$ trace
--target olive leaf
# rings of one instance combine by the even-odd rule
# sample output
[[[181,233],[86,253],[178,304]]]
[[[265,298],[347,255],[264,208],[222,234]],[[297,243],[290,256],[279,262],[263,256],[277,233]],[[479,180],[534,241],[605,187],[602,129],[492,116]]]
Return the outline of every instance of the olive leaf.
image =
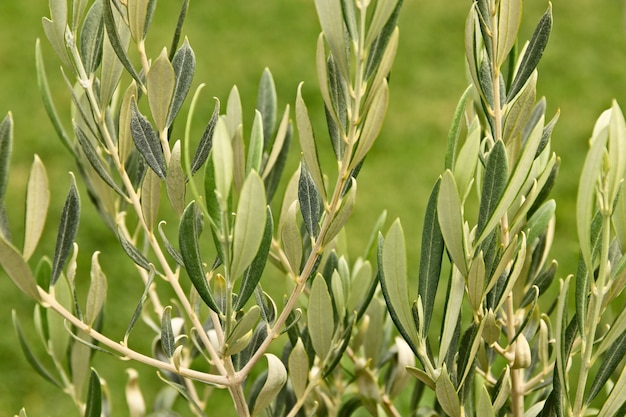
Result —
[[[74,175],[70,173],[72,181],[61,215],[57,236],[50,281],[50,285],[54,285],[60,276],[71,250],[78,229],[80,217],[80,200],[75,181]]]
[[[270,139],[274,131],[277,117],[277,97],[275,84],[269,68],[265,68],[262,74],[258,89],[256,109],[262,116],[262,133],[264,145],[263,148],[266,149],[269,145]]]
[[[186,37],[182,45],[175,53],[171,61],[175,76],[175,84],[166,123],[166,127],[170,127],[175,119],[190,89],[192,83],[195,70],[195,54]]]
[[[39,157],[35,155],[28,180],[26,202],[25,227],[24,237],[23,258],[27,261],[32,255],[35,250],[43,231],[49,204],[50,197],[50,193],[47,174],[43,163]],[[2,192],[0,189],[0,200]]]
[[[326,282],[320,273],[314,278],[309,297],[309,303],[307,313],[307,325],[312,344],[318,357],[323,363],[330,352],[334,331],[334,325],[332,301]]]
[[[142,115],[137,107],[136,99],[131,102],[131,120],[130,124],[132,137],[136,147],[143,157],[148,165],[162,180],[166,180],[166,166],[165,159],[159,138],[154,129],[146,117]]]
[[[148,102],[158,132],[161,132],[168,127],[170,108],[174,91],[177,81],[175,71],[168,58],[167,51],[163,48],[157,59],[153,62],[147,75]]]

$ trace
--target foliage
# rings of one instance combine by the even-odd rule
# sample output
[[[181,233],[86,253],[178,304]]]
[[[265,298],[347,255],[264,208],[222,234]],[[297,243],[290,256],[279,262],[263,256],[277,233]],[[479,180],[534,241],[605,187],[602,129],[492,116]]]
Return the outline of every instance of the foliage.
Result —
[[[355,206],[358,174],[381,130],[389,98],[389,76],[398,44],[397,20],[402,0],[315,0],[322,31],[317,42],[316,66],[328,131],[328,144],[317,140],[300,85],[297,90],[294,130],[289,105],[280,113],[272,72],[263,71],[251,128],[244,130],[244,109],[235,86],[223,106],[218,99],[201,138],[190,137],[203,84],[196,89],[186,117],[179,113],[192,85],[196,55],[182,31],[189,4],[184,0],[170,48],[148,58],[145,42],[157,1],[97,0],[93,2],[53,0],[43,29],[59,60],[72,101],[73,128],[70,134],[55,110],[39,43],[36,56],[40,94],[58,137],[73,157],[90,199],[136,269],[144,288],[136,306],[127,306],[131,319],[120,343],[105,333],[104,313],[108,283],[97,252],[93,253],[86,298],[77,291],[76,282],[85,278],[77,263],[81,198],[73,175],[59,224],[54,256],[42,256],[33,270],[30,265],[44,226],[50,192],[44,164],[36,156],[27,187],[24,249],[16,248],[1,210],[0,264],[16,285],[38,303],[33,321],[50,360],[39,360],[14,313],[13,320],[23,352],[39,374],[68,393],[82,416],[110,415],[106,386],[91,365],[94,352],[151,365],[168,388],[160,393],[153,409],[147,409],[134,370],[130,369],[126,395],[130,415],[174,415],[173,400],[181,395],[194,415],[205,415],[214,388],[228,390],[238,416],[351,415],[361,409],[372,415],[400,415],[403,408],[413,415],[579,415],[596,410],[601,415],[619,415],[624,407],[625,314],[609,314],[626,284],[624,175],[626,136],[623,114],[616,103],[597,122],[581,178],[577,209],[580,261],[575,281],[575,315],[568,317],[569,277],[561,281],[561,292],[545,309],[541,299],[556,276],[556,261],[547,261],[554,235],[555,201],[548,199],[560,162],[550,149],[550,137],[558,116],[545,123],[545,99],[536,100],[537,67],[552,28],[551,6],[540,20],[530,41],[519,49],[517,39],[522,13],[522,0],[476,1],[466,23],[466,53],[471,81],[454,114],[445,160],[446,170],[433,187],[425,217],[416,301],[410,301],[404,231],[396,219],[383,237],[384,212],[372,228],[372,236],[361,257],[350,261],[345,250],[345,226]],[[11,114],[0,125],[0,200],[4,201],[12,139]],[[140,319],[156,332],[151,352],[140,351],[131,337]],[[282,180],[294,132],[298,137],[302,159],[297,170]],[[289,294],[281,300],[261,287],[280,274],[289,283]],[[440,330],[431,325],[443,278],[446,284],[444,319]],[[318,146],[332,147],[336,162],[331,169],[320,163]],[[172,138],[172,126],[185,118],[183,140]]]

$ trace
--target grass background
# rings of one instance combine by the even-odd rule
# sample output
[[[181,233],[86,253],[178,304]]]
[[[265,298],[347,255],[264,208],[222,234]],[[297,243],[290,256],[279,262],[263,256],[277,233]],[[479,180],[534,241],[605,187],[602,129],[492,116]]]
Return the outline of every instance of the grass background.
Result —
[[[448,126],[457,100],[466,86],[463,40],[464,22],[470,1],[429,2],[405,0],[400,20],[400,45],[391,78],[391,100],[384,129],[359,177],[358,205],[348,227],[352,254],[360,253],[372,223],[384,208],[388,210],[388,221],[401,216],[407,238],[412,279],[416,277],[423,210],[432,184],[442,170]],[[560,262],[558,277],[574,272],[578,248],[575,230],[575,200],[578,178],[593,123],[601,111],[609,107],[613,97],[626,106],[626,44],[621,0],[557,0],[553,2],[554,26],[550,41],[539,68],[538,94],[547,96],[550,117],[559,107],[562,114],[553,135],[553,147],[563,162],[554,195],[557,201],[557,235],[552,255]],[[331,170],[330,145],[326,140],[321,102],[317,92],[314,59],[318,27],[313,0],[235,0],[227,1],[192,1],[184,32],[196,52],[197,66],[194,84],[207,83],[200,115],[208,121],[213,95],[225,102],[232,84],[239,86],[248,127],[252,116],[258,80],[264,67],[269,66],[276,80],[280,107],[293,103],[298,82],[304,81],[304,93],[324,153],[323,160]],[[16,241],[21,242],[24,190],[33,153],[39,154],[47,166],[53,192],[49,223],[39,254],[52,254],[57,223],[74,164],[57,139],[46,116],[37,91],[34,67],[34,39],[44,37],[40,22],[48,13],[46,0],[5,1],[0,1],[0,116],[11,110],[15,121],[13,164],[7,198],[8,211]],[[78,415],[64,395],[37,376],[30,368],[19,349],[10,320],[11,309],[16,309],[28,333],[32,335],[32,304],[3,274],[0,278],[0,416],[13,415],[25,404],[31,416],[55,416]],[[93,251],[101,250],[101,262],[110,281],[106,328],[120,339],[142,288],[135,278],[130,261],[118,256],[117,243],[98,219],[83,192],[83,215],[78,240],[81,250],[79,270],[88,275],[88,258]],[[155,58],[162,47],[169,46],[180,2],[161,0],[147,41],[150,56]],[[96,361],[115,399],[114,416],[127,414],[121,398],[125,376],[122,370],[129,365],[98,355]],[[42,40],[52,90],[67,126],[69,127],[68,96],[47,40]],[[527,39],[548,3],[543,0],[526,0],[522,35]],[[210,410],[232,415],[229,400],[220,395]],[[150,370],[143,372],[141,386],[150,386],[155,378]],[[146,333],[146,338],[135,342],[148,348],[152,337]]]

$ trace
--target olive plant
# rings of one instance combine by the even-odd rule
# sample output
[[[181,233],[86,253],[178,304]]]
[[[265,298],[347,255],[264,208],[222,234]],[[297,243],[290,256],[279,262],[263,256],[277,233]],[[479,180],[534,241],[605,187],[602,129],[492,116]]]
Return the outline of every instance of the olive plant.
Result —
[[[540,416],[624,415],[626,395],[624,363],[626,348],[626,325],[623,311],[615,318],[609,306],[618,304],[626,277],[623,241],[624,193],[620,191],[624,180],[626,133],[623,114],[616,103],[600,117],[590,140],[591,147],[581,175],[576,212],[581,258],[575,280],[576,314],[568,316],[568,292],[571,276],[561,279],[558,295],[548,289],[556,276],[557,262],[548,255],[554,238],[556,202],[548,197],[558,171],[559,161],[549,145],[558,114],[546,121],[546,100],[537,98],[537,66],[547,44],[552,26],[551,4],[540,19],[529,42],[521,44],[517,41],[522,15],[522,0],[479,0],[472,3],[466,23],[465,44],[468,71],[471,83],[458,104],[449,135],[444,171],[435,184],[425,214],[417,295],[411,301],[407,296],[407,274],[404,234],[399,220],[393,223],[384,237],[379,236],[379,261],[381,286],[393,321],[422,366],[408,369],[420,384],[435,391],[435,408],[420,415],[479,416]],[[441,328],[431,327],[437,295],[445,290],[445,306]],[[458,143],[464,130],[465,141]]]
[[[274,80],[269,69],[262,73],[251,127],[243,127],[244,111],[237,88],[233,87],[223,106],[219,98],[200,138],[191,138],[191,124],[197,123],[196,104],[203,99],[202,84],[194,91],[187,116],[179,112],[192,87],[196,58],[189,41],[181,35],[190,2],[183,0],[172,43],[156,56],[147,56],[146,37],[157,2],[153,0],[106,0],[84,1],[50,0],[50,17],[43,19],[44,31],[58,59],[71,99],[72,129],[59,117],[50,91],[39,41],[36,48],[37,76],[43,101],[58,137],[76,161],[78,175],[72,174],[53,256],[43,255],[33,268],[29,262],[44,228],[50,192],[44,163],[36,156],[27,187],[26,226],[23,250],[15,246],[5,220],[0,239],[0,264],[17,286],[38,303],[33,320],[50,360],[42,361],[36,356],[15,314],[13,320],[26,358],[43,377],[67,392],[83,416],[110,415],[111,406],[96,370],[89,367],[94,350],[149,365],[170,388],[161,395],[154,410],[147,410],[137,383],[137,372],[130,368],[127,398],[131,416],[171,414],[172,391],[184,397],[193,415],[204,415],[215,387],[229,390],[237,416],[347,415],[359,407],[399,416],[393,401],[408,381],[405,366],[415,364],[404,341],[386,332],[384,302],[374,297],[378,282],[365,247],[362,256],[350,263],[342,249],[343,229],[354,208],[357,190],[357,175],[380,132],[389,100],[388,78],[398,44],[399,0],[357,1],[316,0],[315,4],[322,30],[317,43],[317,69],[321,94],[325,105],[329,141],[316,141],[300,85],[297,89],[294,130],[291,106],[278,110]],[[134,262],[136,276],[146,287],[135,306],[127,306],[130,320],[122,341],[107,335],[103,309],[107,292],[106,268],[101,267],[98,252],[93,253],[90,272],[82,272],[77,261],[81,200],[76,182],[81,180],[102,219],[119,241],[121,250]],[[151,353],[135,349],[133,330],[140,319],[154,329],[156,336]],[[1,125],[2,163],[2,192],[6,185],[13,121],[9,114]],[[282,300],[262,289],[269,276],[282,275],[291,289]],[[290,146],[297,133],[302,161],[296,171],[283,178]],[[333,149],[337,164],[329,168],[321,166],[317,148],[323,144]],[[76,290],[77,281],[89,280],[88,296],[82,300]],[[181,141],[172,136],[174,123],[185,127]],[[286,191],[275,201],[278,189]]]

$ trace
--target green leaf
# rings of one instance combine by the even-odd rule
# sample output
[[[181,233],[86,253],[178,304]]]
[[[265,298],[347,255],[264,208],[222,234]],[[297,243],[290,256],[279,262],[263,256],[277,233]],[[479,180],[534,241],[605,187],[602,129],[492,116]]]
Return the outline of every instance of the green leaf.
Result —
[[[71,250],[78,228],[80,217],[80,200],[75,181],[74,175],[70,173],[72,181],[69,192],[66,198],[62,213],[58,231],[51,275],[50,284],[54,285],[60,276]]]
[[[325,196],[325,187],[317,151],[315,138],[309,117],[307,108],[301,94],[302,87],[302,83],[300,83],[297,94],[296,103],[296,121],[303,158],[309,171],[311,176],[317,187],[318,192]]]
[[[481,128],[477,115],[472,121],[469,127],[464,144],[460,149],[458,156],[455,160],[453,171],[459,194],[463,194],[464,196],[468,193],[471,186],[476,177],[476,173],[480,150],[481,136]]]
[[[190,89],[192,83],[195,70],[195,55],[186,37],[182,46],[177,50],[172,59],[172,64],[175,76],[175,84],[171,104],[168,113],[166,126],[170,127],[175,119]]]
[[[438,358],[438,365],[441,366],[445,360],[457,330],[457,325],[460,319],[460,313],[462,305],[465,284],[464,277],[459,273],[458,269],[453,268],[449,293],[447,297],[443,327],[441,334],[440,348]]]
[[[390,228],[385,239],[379,234],[379,276],[382,292],[391,318],[401,334],[415,353],[417,342],[417,335],[413,320],[410,304],[407,297],[408,293],[405,238],[400,221],[396,219]]]
[[[126,47],[124,46],[118,33],[117,25],[115,19],[111,0],[104,0],[104,22],[108,38],[113,49],[119,60],[131,76],[137,83],[139,86],[143,86],[143,82],[135,70],[126,52]],[[125,41],[124,44],[128,44]]]
[[[453,170],[453,169],[456,164],[456,150],[462,126],[461,122],[464,118],[465,110],[467,105],[467,101],[470,96],[470,94],[473,90],[473,85],[471,85],[466,88],[458,102],[454,114],[452,122],[448,135],[448,142],[445,160],[445,169]]]
[[[35,155],[28,180],[26,202],[25,225],[23,257],[26,262],[30,258],[35,250],[43,232],[50,199],[50,194],[48,180],[45,167],[39,157]],[[0,188],[0,200],[2,192]]]
[[[610,116],[609,127],[609,142],[608,146],[609,166],[608,179],[607,177],[608,187],[608,198],[613,202],[617,197],[623,180],[626,163],[626,125],[624,120],[624,116],[617,102],[613,100]]]
[[[395,11],[397,14],[396,6],[399,0],[383,0],[376,2],[376,6],[373,14],[365,40],[365,48],[369,47],[375,39],[379,37],[385,26]]]
[[[239,128],[243,123],[242,118],[242,105],[240,95],[237,86],[233,86],[229,94],[228,101],[227,99],[226,123],[230,137],[234,137],[236,133]]]
[[[174,56],[174,51],[177,50],[182,30],[183,25],[187,14],[189,4],[189,0],[183,0],[179,14],[175,31],[173,37],[170,49],[170,60],[173,60]],[[153,2],[156,6],[156,0],[154,0]]]
[[[100,417],[102,412],[102,399],[101,384],[100,379],[96,371],[92,368],[89,382],[89,386],[87,396],[86,407],[84,417]]]
[[[103,181],[121,196],[126,198],[126,195],[114,181],[101,159],[96,148],[91,141],[76,123],[74,127],[77,140],[82,150],[90,164]]]
[[[349,99],[347,83],[342,76],[335,60],[331,54],[327,60],[327,65],[330,99],[332,103],[332,108],[326,108],[327,118],[331,121],[328,125],[329,133],[332,133],[332,142],[335,153],[338,160],[342,160],[345,147],[345,140],[344,140],[347,124],[347,103]]]
[[[84,320],[89,326],[93,326],[93,325],[101,311],[106,299],[107,287],[107,279],[100,266],[98,258],[99,252],[95,252],[92,257],[91,261],[90,284],[87,296],[86,311]]]
[[[612,389],[608,397],[604,403],[597,417],[602,417],[617,416],[623,409],[623,405],[626,401],[626,367],[624,367],[621,372],[619,377]]]
[[[118,224],[117,234],[120,241],[121,246],[124,251],[131,259],[136,265],[148,271],[151,269],[151,265],[149,261],[143,253],[136,247],[134,243],[127,238],[125,230]]]
[[[220,311],[212,295],[209,287],[204,269],[200,252],[198,238],[201,231],[200,226],[202,219],[202,214],[195,202],[191,202],[186,208],[181,218],[179,229],[179,245],[184,264],[188,274],[194,286],[202,299],[211,309],[219,314]]]
[[[348,62],[347,49],[343,19],[343,15],[340,2],[332,0],[315,0],[315,5],[322,30],[327,41],[332,54],[338,64],[344,79],[350,79],[350,74]]]
[[[173,67],[168,58],[166,49],[164,47],[157,59],[153,62],[147,75],[148,100],[150,108],[157,130],[161,132],[168,127],[169,114],[175,87],[177,83],[176,75]]]
[[[267,353],[265,356],[268,362],[268,370],[267,377],[255,401],[253,410],[251,414],[252,417],[257,416],[274,400],[287,381],[287,372],[282,362],[275,355]]]
[[[300,168],[300,177],[298,187],[298,199],[300,204],[300,208],[304,221],[305,226],[310,236],[314,238],[319,234],[319,227],[320,213],[322,205],[321,196],[313,180],[306,164],[306,161],[302,160]]]
[[[136,100],[131,101],[131,122],[130,124],[132,137],[137,149],[142,155],[148,165],[162,180],[166,180],[166,165],[162,147],[159,138],[157,134],[146,117],[141,114],[138,110]]]
[[[546,229],[548,225],[555,213],[556,209],[556,204],[554,200],[548,200],[535,211],[527,222],[526,227],[527,241],[532,244]]]
[[[256,109],[262,116],[262,126],[263,148],[267,148],[275,128],[277,116],[277,100],[276,89],[272,75],[269,68],[265,68],[262,74],[258,89]]]
[[[281,219],[284,218],[284,222],[280,228],[280,235],[282,243],[282,246],[288,261],[294,273],[299,273],[303,255],[302,240],[296,218],[297,208],[298,204],[295,200],[289,207],[283,217],[281,212]]]
[[[75,156],[77,155],[65,130],[61,122],[55,107],[48,84],[46,71],[41,50],[40,40],[38,38],[36,42],[35,60],[39,93],[42,98],[43,104],[49,119],[50,119],[57,135],[62,143],[71,154]],[[0,152],[1,156],[6,154],[4,152]]]
[[[507,183],[508,177],[508,165],[506,149],[503,141],[498,140],[490,151],[486,164],[483,181],[483,186],[481,194],[479,214],[478,213],[477,235],[481,234],[487,222],[491,217],[503,193]]]
[[[32,351],[24,335],[15,310],[12,310],[12,317],[13,325],[17,334],[20,346],[28,362],[39,375],[59,388],[63,388],[62,384],[41,364]]]
[[[396,2],[393,12],[387,20],[383,28],[373,41],[369,49],[366,66],[365,74],[365,78],[369,79],[375,72],[377,80],[380,77],[387,78],[397,47],[398,34],[397,23],[399,14],[403,1],[391,0]],[[375,86],[378,80],[371,84]]]
[[[220,118],[217,123],[214,134],[213,141],[213,147],[212,158],[214,167],[215,183],[218,200],[220,203],[220,207],[225,208],[227,203],[233,178],[233,169],[234,165],[232,144],[228,128],[224,119]]]
[[[622,361],[626,353],[626,331],[619,337],[618,337],[607,352],[597,373],[590,389],[585,398],[585,404],[589,404],[605,386],[605,385]]]
[[[482,250],[473,260],[468,274],[467,283],[468,298],[474,312],[478,312],[481,307],[483,299],[483,293],[486,274],[483,254]]]
[[[461,406],[459,398],[447,372],[444,368],[436,382],[435,392],[436,394],[437,400],[445,413],[451,417],[461,417]]]
[[[356,180],[352,177],[349,184],[351,184],[347,194],[342,198],[341,205],[335,216],[331,222],[323,239],[323,244],[326,245],[339,234],[350,217],[353,211],[356,198],[357,185]]]
[[[540,59],[547,44],[552,25],[552,6],[550,3],[547,10],[543,15],[535,29],[529,44],[519,65],[507,96],[507,102],[510,102],[521,90],[526,83],[528,79],[534,71]]]
[[[10,111],[0,124],[0,201],[4,201],[5,194],[7,187],[9,174],[11,150],[12,149],[13,133],[13,121]]]
[[[389,93],[387,81],[384,79],[380,86],[373,94],[372,102],[369,110],[365,118],[355,153],[351,159],[350,170],[354,169],[365,157],[371,149],[381,130],[388,105]]]
[[[436,294],[441,272],[441,267],[444,248],[444,242],[439,224],[437,210],[437,202],[441,183],[441,179],[438,179],[434,186],[427,204],[424,221],[420,259],[419,274],[418,295],[422,301],[424,313],[424,333],[427,335],[434,308]]]
[[[266,222],[262,240],[256,255],[249,266],[246,270],[243,275],[241,286],[235,306],[236,311],[242,308],[256,289],[261,277],[266,264],[272,243],[273,233],[273,221],[271,209],[268,206],[266,210]]]
[[[467,263],[465,255],[464,239],[464,230],[461,204],[457,190],[454,177],[450,170],[446,170],[443,175],[437,201],[437,212],[442,235],[452,260],[463,276],[467,276]]]
[[[495,65],[499,68],[508,56],[516,41],[521,22],[522,10],[522,0],[512,0],[510,1],[501,1],[498,16],[498,27],[497,50]]]
[[[268,201],[271,201],[279,185],[288,159],[291,140],[293,133],[293,127],[291,122],[287,121],[286,128],[283,136],[282,129],[282,123],[277,135],[277,142],[279,134],[283,137],[280,143],[281,147],[273,166],[268,174],[267,165],[263,171],[263,176],[265,184],[267,197]],[[273,151],[276,144],[273,145],[272,152]]]
[[[309,359],[302,341],[299,337],[298,341],[291,351],[288,361],[289,369],[289,374],[292,386],[297,399],[301,400],[305,398],[305,389],[306,389],[309,371]]]
[[[144,176],[141,189],[141,203],[142,211],[147,227],[151,230],[153,230],[155,224],[157,223],[160,203],[161,191],[161,181],[157,174],[154,171],[150,170]]]
[[[144,304],[148,298],[149,294],[155,275],[154,267],[152,268],[149,273],[142,295],[136,307],[127,327],[123,340],[127,344],[129,336],[142,312]]]
[[[330,352],[332,344],[335,324],[334,323],[332,301],[326,282],[320,273],[318,273],[312,284],[309,296],[309,303],[307,313],[307,324],[312,345],[317,355],[323,363],[327,358]]]
[[[164,310],[162,315],[161,324],[161,344],[162,348],[168,359],[171,359],[174,354],[175,346],[175,338],[172,326],[171,317],[171,313],[172,307],[168,305]]]
[[[89,10],[84,20],[80,35],[80,52],[81,60],[85,68],[86,74],[91,74],[95,72],[100,64],[102,59],[104,31],[103,8],[102,1],[95,1]]]
[[[489,394],[485,385],[482,385],[479,389],[478,400],[476,406],[476,415],[483,417],[495,417],[494,409]]]
[[[136,0],[126,3],[127,12],[130,31],[135,43],[139,44],[144,38],[144,29],[146,26],[146,21],[148,10],[148,4],[150,0]]]
[[[254,305],[239,319],[237,321],[230,334],[228,334],[224,343],[223,351],[225,356],[231,356],[243,350],[250,342],[253,335],[253,331],[261,315],[259,306]]]
[[[214,132],[218,121],[220,108],[220,101],[216,98],[216,103],[210,120],[207,125],[196,150],[191,166],[191,171],[193,175],[205,162],[211,150]]]
[[[533,111],[533,107],[536,99],[536,94],[537,72],[532,73],[526,85],[522,90],[520,94],[508,104],[509,109],[504,122],[503,140],[510,148],[513,143],[516,150],[521,147],[522,139],[522,134],[528,126],[528,123]],[[529,127],[533,128],[536,124],[541,122],[541,117],[535,124]]]
[[[231,264],[231,279],[237,279],[248,267],[254,259],[258,251],[264,236],[266,221],[266,207],[265,192],[262,180],[256,172],[252,171],[245,181],[241,191],[236,214],[234,226],[233,249],[233,256]]]
[[[67,0],[55,0],[49,2],[50,10],[50,19],[44,17],[42,20],[42,26],[46,35],[57,55],[61,60],[63,65],[70,67],[70,62],[66,46],[65,31],[68,23],[67,18]]]
[[[263,156],[263,150],[264,146],[263,142],[264,128],[261,113],[257,110],[256,110],[251,132],[248,153],[246,159],[245,175],[247,175],[253,170],[260,173]]]
[[[166,191],[173,209],[177,216],[182,215],[185,207],[185,177],[181,163],[181,150],[180,139],[173,146],[167,171],[166,184]]]

